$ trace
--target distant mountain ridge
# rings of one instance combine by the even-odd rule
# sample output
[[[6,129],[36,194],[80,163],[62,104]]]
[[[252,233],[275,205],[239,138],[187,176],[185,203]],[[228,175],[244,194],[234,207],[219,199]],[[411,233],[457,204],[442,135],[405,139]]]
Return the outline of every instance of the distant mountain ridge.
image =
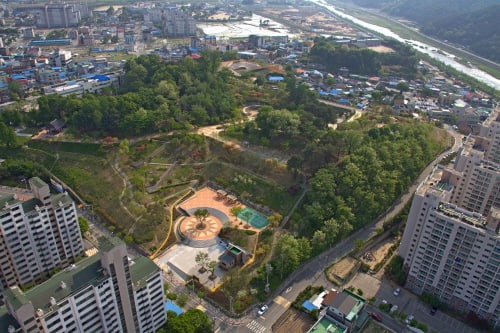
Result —
[[[500,0],[494,0],[371,0],[349,0],[360,7],[377,8],[391,15],[405,18],[416,22],[424,33],[445,40],[463,45],[473,52],[496,62],[500,62]]]

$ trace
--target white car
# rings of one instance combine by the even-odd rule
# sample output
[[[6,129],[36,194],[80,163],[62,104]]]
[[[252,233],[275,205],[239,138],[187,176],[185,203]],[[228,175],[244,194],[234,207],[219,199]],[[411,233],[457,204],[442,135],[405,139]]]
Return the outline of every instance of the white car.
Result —
[[[257,311],[258,316],[261,316],[268,310],[268,306],[267,305],[263,305],[260,309],[259,307],[258,313]]]
[[[405,323],[408,324],[409,324],[413,321],[414,317],[413,315],[410,315],[406,318]]]
[[[401,290],[402,289],[398,288],[394,290],[393,295],[395,296],[399,296],[399,295],[401,291]]]

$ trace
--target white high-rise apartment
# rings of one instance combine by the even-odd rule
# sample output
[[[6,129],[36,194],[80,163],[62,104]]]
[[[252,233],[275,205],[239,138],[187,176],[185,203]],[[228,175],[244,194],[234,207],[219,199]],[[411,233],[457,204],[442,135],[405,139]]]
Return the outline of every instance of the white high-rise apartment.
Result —
[[[66,193],[51,195],[48,185],[40,179],[36,177],[29,180],[32,198],[25,200],[21,200],[14,194],[0,195],[0,289],[15,285],[26,286],[43,281],[56,268],[63,267],[74,261],[75,257],[81,255],[83,251],[82,237],[80,232],[75,204]]]
[[[0,308],[0,332],[48,333],[99,332],[154,333],[166,322],[163,283],[160,270],[149,258],[139,257],[132,260],[128,257],[125,244],[114,238],[101,237],[99,241],[100,254],[79,261],[45,282],[25,292],[16,287],[12,287],[4,292],[5,305]]]
[[[500,326],[500,195],[500,165],[494,159],[498,160],[500,127],[498,112],[483,124],[479,136],[469,138],[457,156],[453,169],[436,168],[431,176],[419,186],[415,194],[400,247],[400,254],[404,259],[404,267],[408,274],[406,286],[418,294],[425,292],[435,295],[442,301],[465,313],[472,311],[496,327]]]

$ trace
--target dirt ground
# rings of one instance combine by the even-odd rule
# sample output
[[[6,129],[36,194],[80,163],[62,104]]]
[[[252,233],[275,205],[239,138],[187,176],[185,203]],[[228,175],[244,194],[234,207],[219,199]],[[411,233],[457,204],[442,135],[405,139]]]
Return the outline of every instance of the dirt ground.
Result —
[[[384,46],[380,45],[382,46],[378,46],[368,47],[368,48],[378,53],[391,53],[395,52],[392,48]]]
[[[311,328],[315,321],[311,317],[304,313],[299,311],[294,308],[289,308],[275,323],[272,328],[272,332],[277,333],[303,332],[307,332]]]
[[[361,254],[360,259],[365,263],[369,265],[371,269],[387,255],[389,249],[396,241],[392,238],[388,238],[383,241],[370,248],[365,252]]]
[[[339,278],[345,281],[349,274],[352,270],[357,265],[358,261],[354,258],[348,256],[335,264],[328,269],[328,276],[335,278],[333,279],[337,279]]]
[[[389,330],[384,327],[373,321],[369,321],[367,325],[365,326],[361,332],[362,333],[393,333],[393,331]]]

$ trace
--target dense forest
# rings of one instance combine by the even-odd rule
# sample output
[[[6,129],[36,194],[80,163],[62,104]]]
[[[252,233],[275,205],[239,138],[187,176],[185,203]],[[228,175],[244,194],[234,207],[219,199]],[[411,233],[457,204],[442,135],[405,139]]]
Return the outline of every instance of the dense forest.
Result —
[[[500,32],[499,28],[500,8],[500,4],[472,12],[444,18],[427,24],[422,27],[423,32],[432,36],[436,36],[441,39],[460,44],[480,55],[500,63]]]
[[[500,6],[498,0],[478,0],[474,1],[464,0],[443,0],[439,1],[431,0],[382,0],[378,1],[364,0],[350,0],[354,4],[364,7],[380,9],[391,15],[405,18],[416,22],[424,33],[465,46],[472,51],[486,58],[500,62],[500,32],[498,28],[498,19],[500,15]]]
[[[441,132],[432,125],[412,120],[398,120],[381,115],[376,117],[364,117],[354,122],[342,125],[340,129],[335,131],[326,131],[318,140],[310,141],[300,154],[293,156],[288,162],[288,168],[310,175],[310,189],[307,193],[304,203],[292,217],[291,229],[297,237],[290,234],[279,238],[276,249],[276,258],[272,263],[277,273],[283,268],[285,275],[295,270],[301,262],[331,246],[352,232],[364,226],[384,212],[399,195],[411,184],[421,171],[444,147],[440,138]]]
[[[315,61],[325,66],[327,70],[336,73],[342,67],[346,67],[353,73],[365,75],[380,75],[385,74],[381,71],[384,66],[393,68],[398,67],[397,73],[406,77],[413,78],[417,72],[417,68],[418,58],[412,48],[399,42],[388,40],[382,43],[391,48],[396,52],[386,53],[378,53],[372,50],[365,48],[348,47],[344,45],[337,44],[333,39],[325,38],[317,38],[315,42],[314,46],[311,50],[311,58]]]
[[[81,98],[75,96],[63,97],[55,94],[43,96],[38,99],[38,109],[26,114],[20,110],[13,109],[0,114],[0,120],[15,126],[22,124],[31,127],[45,126],[54,119],[64,119],[73,131],[80,133],[94,132],[100,135],[130,135],[186,128],[189,124],[196,125],[215,124],[235,117],[238,112],[237,103],[232,86],[228,83],[232,75],[228,69],[219,70],[220,54],[207,52],[198,62],[188,57],[176,64],[163,62],[157,55],[143,56],[127,61],[124,85],[117,95],[110,91],[101,95],[88,94]]]

